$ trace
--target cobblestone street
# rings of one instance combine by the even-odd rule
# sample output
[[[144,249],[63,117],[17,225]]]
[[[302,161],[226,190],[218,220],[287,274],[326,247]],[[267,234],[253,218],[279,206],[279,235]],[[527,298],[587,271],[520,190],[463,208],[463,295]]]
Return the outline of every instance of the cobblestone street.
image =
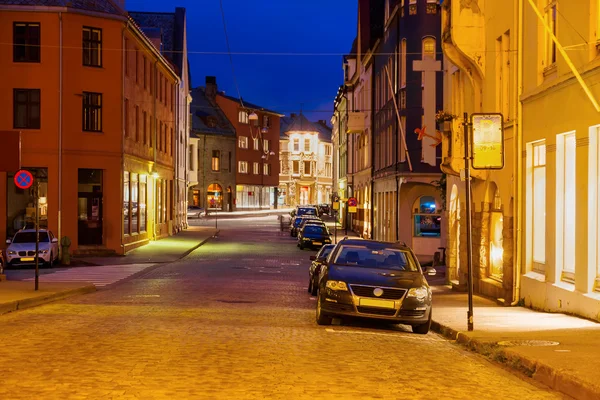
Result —
[[[309,256],[315,253],[297,248],[288,231],[280,232],[276,217],[218,221],[220,234],[181,261],[165,265],[106,290],[0,317],[0,355],[0,399],[372,399],[559,399],[564,397],[534,382],[512,374],[433,333],[423,336],[410,333],[410,327],[357,323],[321,327],[315,323],[315,301],[307,292]]]

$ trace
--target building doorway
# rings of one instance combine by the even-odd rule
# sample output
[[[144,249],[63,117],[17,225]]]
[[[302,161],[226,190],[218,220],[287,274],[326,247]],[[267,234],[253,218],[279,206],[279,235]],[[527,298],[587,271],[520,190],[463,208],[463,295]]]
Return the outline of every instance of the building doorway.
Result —
[[[215,209],[222,210],[223,194],[221,186],[218,184],[210,184],[207,191],[208,209]]]
[[[301,186],[300,188],[299,205],[307,205],[311,203],[310,200],[310,187],[308,186]]]
[[[447,279],[452,283],[458,285],[460,281],[460,251],[461,213],[460,215],[461,206],[458,189],[456,185],[453,185],[451,192],[449,207],[449,224],[450,232],[448,244],[447,260],[448,268],[448,275]]]
[[[78,245],[103,245],[103,170],[97,169],[78,169]]]
[[[233,211],[233,201],[232,190],[231,186],[228,186],[227,191],[227,200],[226,198],[227,210],[225,211]]]

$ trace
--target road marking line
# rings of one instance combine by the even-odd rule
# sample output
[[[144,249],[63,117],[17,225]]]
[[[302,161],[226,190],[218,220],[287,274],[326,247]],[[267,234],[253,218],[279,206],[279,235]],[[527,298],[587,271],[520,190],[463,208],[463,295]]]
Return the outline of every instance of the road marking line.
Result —
[[[358,331],[342,330],[338,330],[330,328],[326,328],[325,331],[332,333],[358,334],[366,335],[383,336],[389,336],[399,338],[405,338],[419,340],[437,341],[436,339],[430,338],[423,338],[422,336],[416,337],[418,336],[398,335],[404,333],[409,334],[409,332],[388,333],[370,332]]]
[[[161,296],[159,295],[130,295],[125,297],[132,298],[158,298]]]

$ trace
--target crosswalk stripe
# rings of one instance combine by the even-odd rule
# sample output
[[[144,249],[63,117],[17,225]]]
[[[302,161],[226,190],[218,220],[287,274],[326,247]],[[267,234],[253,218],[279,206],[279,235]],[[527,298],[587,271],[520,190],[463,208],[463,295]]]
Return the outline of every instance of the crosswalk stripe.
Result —
[[[53,273],[39,275],[40,282],[89,282],[98,287],[106,286],[124,279],[153,265],[151,262],[144,264],[114,265],[106,266],[84,267],[71,268],[64,270],[60,270]],[[35,278],[29,278],[25,281],[33,281]]]

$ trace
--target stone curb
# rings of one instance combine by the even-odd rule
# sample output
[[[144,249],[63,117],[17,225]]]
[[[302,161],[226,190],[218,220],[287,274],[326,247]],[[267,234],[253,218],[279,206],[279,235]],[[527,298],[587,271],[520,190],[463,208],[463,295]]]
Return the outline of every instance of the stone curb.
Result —
[[[500,363],[516,371],[524,374],[532,378],[556,391],[560,392],[578,400],[590,400],[600,398],[600,388],[588,382],[583,381],[576,376],[569,372],[557,369],[549,365],[529,357],[524,356],[509,348],[505,348],[492,343],[473,338],[466,333],[461,332],[435,321],[432,321],[431,329],[436,332],[447,338],[455,341],[473,351],[485,356],[495,362]]]
[[[16,311],[30,308],[42,305],[59,300],[78,295],[94,292],[98,289],[93,285],[89,285],[82,287],[38,296],[24,299],[1,304],[0,305],[0,315]]]

